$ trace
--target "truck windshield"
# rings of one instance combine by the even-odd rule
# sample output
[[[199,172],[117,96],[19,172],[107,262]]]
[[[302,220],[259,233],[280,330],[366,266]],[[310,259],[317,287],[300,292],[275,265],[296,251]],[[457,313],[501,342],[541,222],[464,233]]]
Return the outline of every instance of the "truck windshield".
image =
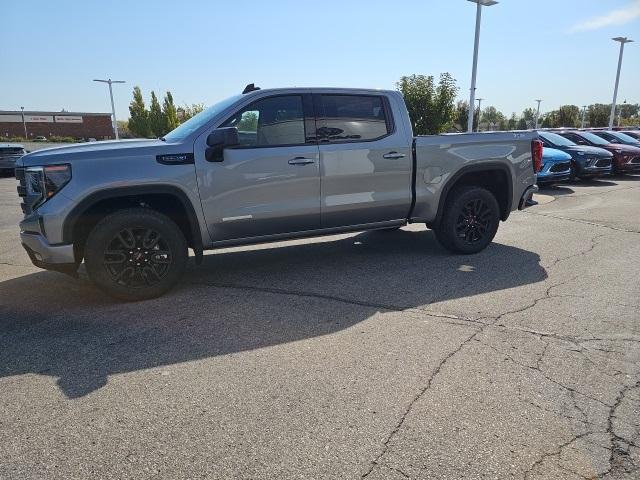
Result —
[[[589,142],[596,145],[608,145],[610,142],[592,133],[588,132],[580,132],[579,135],[581,136]]]
[[[169,142],[175,142],[183,140],[189,135],[208,123],[214,117],[240,99],[243,95],[237,95],[221,101],[204,110],[183,123],[163,137],[163,139]]]
[[[539,136],[551,143],[557,146],[575,146],[576,144],[568,139],[557,134],[548,132],[538,132]]]

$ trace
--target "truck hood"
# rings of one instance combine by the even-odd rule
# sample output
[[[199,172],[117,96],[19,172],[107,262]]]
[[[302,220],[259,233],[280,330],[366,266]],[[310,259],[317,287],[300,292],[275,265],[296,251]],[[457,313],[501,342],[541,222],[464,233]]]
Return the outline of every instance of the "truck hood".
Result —
[[[91,142],[43,149],[35,151],[23,156],[20,160],[21,166],[29,166],[44,165],[53,163],[70,162],[86,159],[94,159],[127,156],[134,156],[148,154],[164,153],[170,150],[169,145],[176,145],[167,143],[158,139],[135,139],[133,140],[122,140]]]

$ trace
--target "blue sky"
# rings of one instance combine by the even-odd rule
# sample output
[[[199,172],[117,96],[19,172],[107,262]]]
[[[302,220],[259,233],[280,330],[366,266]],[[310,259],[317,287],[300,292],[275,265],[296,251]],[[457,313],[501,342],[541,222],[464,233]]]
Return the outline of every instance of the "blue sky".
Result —
[[[60,110],[77,111],[110,111],[107,86],[90,81],[94,78],[125,79],[128,84],[115,86],[117,118],[127,118],[132,86],[140,85],[147,100],[152,89],[157,93],[171,90],[177,103],[211,103],[242,90],[251,81],[262,87],[297,86],[331,86],[393,88],[400,75],[452,73],[458,81],[460,98],[468,97],[476,6],[464,0],[352,0],[312,2],[281,0],[257,1],[153,0],[71,1],[3,0],[0,36],[0,109]],[[543,98],[542,112],[567,103],[580,105],[611,100],[619,47],[610,37],[627,35],[637,41],[626,46],[618,101],[640,102],[640,0],[501,0],[498,5],[483,9],[477,95],[486,99],[482,106],[493,105],[507,114],[535,105],[534,99]]]

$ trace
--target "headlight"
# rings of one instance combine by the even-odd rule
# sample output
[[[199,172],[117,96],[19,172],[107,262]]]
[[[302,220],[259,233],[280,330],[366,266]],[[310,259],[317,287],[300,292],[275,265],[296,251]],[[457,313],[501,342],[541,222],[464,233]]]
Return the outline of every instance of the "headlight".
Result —
[[[71,180],[71,166],[69,164],[55,165],[40,167],[30,167],[25,170],[25,183],[27,200],[31,207],[35,208],[43,203],[54,195],[64,187]]]

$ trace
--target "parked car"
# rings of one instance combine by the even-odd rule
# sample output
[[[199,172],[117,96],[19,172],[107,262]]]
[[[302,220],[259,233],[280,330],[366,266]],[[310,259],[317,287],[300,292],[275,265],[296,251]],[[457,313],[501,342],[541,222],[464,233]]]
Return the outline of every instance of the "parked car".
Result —
[[[545,148],[553,148],[565,152],[571,156],[571,164],[570,179],[574,181],[577,177],[583,179],[600,177],[611,174],[613,154],[604,149],[589,146],[579,145],[568,139],[556,133],[547,131],[538,131],[539,136],[542,141]]]
[[[13,174],[15,167],[16,161],[27,153],[26,152],[22,144],[14,143],[0,143],[0,172],[5,174],[9,173]]]
[[[629,136],[638,140],[640,140],[640,130],[625,130],[621,132],[628,136]]]
[[[613,158],[612,173],[620,174],[627,173],[640,172],[640,148],[628,145],[611,143],[592,132],[572,130],[557,132],[564,137],[580,145],[587,146],[597,147],[605,149],[613,154]]]
[[[597,131],[591,131],[596,135],[614,144],[621,144],[634,146],[639,147],[640,145],[640,140],[637,139],[622,132],[616,131],[601,130]]]
[[[542,143],[535,132],[502,132],[414,137],[402,95],[396,91],[348,89],[290,89],[260,90],[246,88],[244,93],[222,101],[187,121],[161,139],[81,144],[34,152],[23,157],[16,171],[25,219],[21,223],[21,240],[35,266],[74,274],[83,258],[90,279],[106,292],[120,299],[137,300],[159,296],[181,279],[191,247],[199,264],[205,249],[351,231],[398,228],[408,223],[423,223],[432,228],[441,244],[452,252],[469,254],[481,251],[492,241],[501,220],[506,220],[512,210],[524,208],[537,187],[535,176],[542,162]]]
[[[48,142],[48,139],[44,136],[37,136],[32,140],[35,142]]]
[[[549,185],[559,182],[569,180],[571,176],[571,163],[572,157],[567,153],[557,149],[546,147],[543,148],[542,166],[541,170],[537,173],[537,183],[540,185],[544,184]]]

